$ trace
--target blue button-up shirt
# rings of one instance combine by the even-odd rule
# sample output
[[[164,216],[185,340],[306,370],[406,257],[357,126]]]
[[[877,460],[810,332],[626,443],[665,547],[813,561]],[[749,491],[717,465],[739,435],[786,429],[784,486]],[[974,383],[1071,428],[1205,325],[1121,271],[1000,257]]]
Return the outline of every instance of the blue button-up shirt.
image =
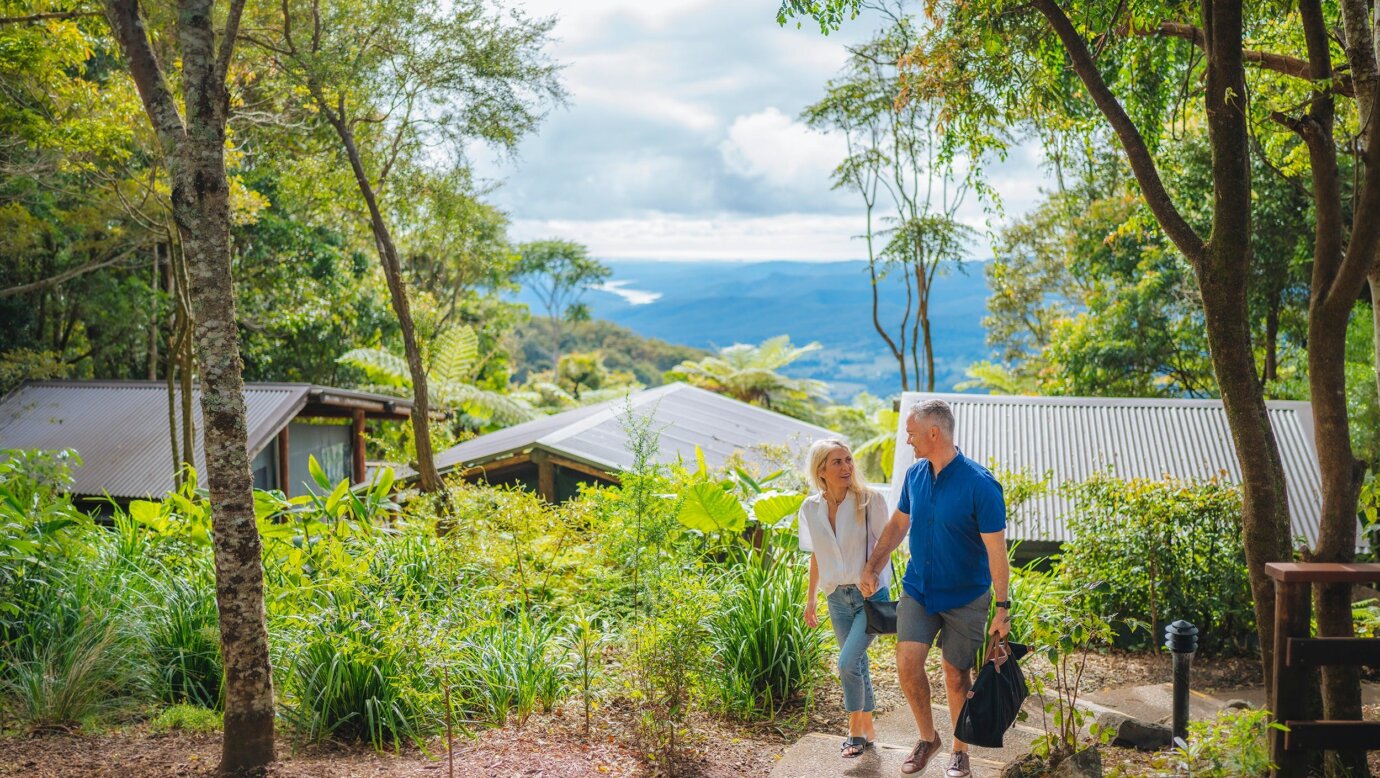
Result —
[[[959,452],[935,477],[929,461],[922,459],[910,466],[906,472],[897,510],[910,516],[909,542],[911,558],[902,582],[904,591],[931,612],[942,612],[965,605],[986,593],[992,584],[986,549],[980,534],[1002,531],[1006,526],[1006,509],[1001,485],[989,471]]]

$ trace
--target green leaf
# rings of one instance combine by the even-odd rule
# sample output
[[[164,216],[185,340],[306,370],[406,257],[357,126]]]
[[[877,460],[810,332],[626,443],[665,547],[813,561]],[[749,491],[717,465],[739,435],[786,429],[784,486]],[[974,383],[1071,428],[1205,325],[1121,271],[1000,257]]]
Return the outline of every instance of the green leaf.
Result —
[[[332,487],[330,482],[314,455],[309,455],[308,462],[308,469],[311,476],[318,486],[325,490],[330,490]]]
[[[129,513],[131,517],[143,524],[153,527],[161,526],[161,507],[160,503],[142,500],[133,500],[129,505]]]
[[[326,500],[325,507],[327,513],[334,516],[341,501],[350,493],[348,479],[343,479],[335,488]]]
[[[384,467],[376,472],[375,479],[375,484],[372,491],[375,498],[382,499],[388,495],[395,480],[395,474],[391,467]]]
[[[746,527],[747,513],[737,499],[720,484],[711,482],[702,482],[690,486],[686,491],[677,518],[681,524],[691,529],[706,533],[723,532],[740,532]]]
[[[449,327],[439,334],[432,343],[432,352],[429,370],[430,377],[441,382],[468,382],[478,355],[479,342],[476,333],[468,326]]]
[[[696,474],[702,476],[707,477],[709,472],[703,450],[699,445],[695,445],[695,456],[697,467]]]
[[[753,512],[759,522],[768,525],[774,525],[794,515],[799,509],[805,498],[802,494],[768,492],[753,503]]]

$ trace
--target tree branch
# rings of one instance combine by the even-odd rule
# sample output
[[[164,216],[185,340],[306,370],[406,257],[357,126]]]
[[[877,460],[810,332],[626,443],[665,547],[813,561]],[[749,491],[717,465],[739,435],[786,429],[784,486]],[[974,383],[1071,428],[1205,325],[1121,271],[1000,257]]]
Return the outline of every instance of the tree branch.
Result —
[[[52,20],[67,20],[85,17],[96,17],[103,16],[102,12],[96,11],[68,11],[66,12],[53,12],[13,17],[0,17],[0,25],[19,24],[25,24],[39,21]]]
[[[1280,54],[1255,50],[1243,50],[1243,59],[1271,71],[1305,80],[1311,80],[1309,65],[1307,60]],[[1206,42],[1204,31],[1193,25],[1177,22],[1164,21],[1155,27],[1135,28],[1122,28],[1124,32],[1144,37],[1157,36],[1176,38],[1189,41],[1199,48],[1205,50]],[[1355,97],[1355,88],[1352,78],[1347,73],[1337,76],[1336,93],[1350,97]]]
[[[184,123],[149,40],[136,0],[106,0],[106,17],[129,63],[131,75],[165,154],[172,156],[181,154],[186,132]]]
[[[1060,39],[1072,62],[1073,68],[1088,90],[1094,102],[1106,118],[1119,138],[1148,205],[1168,237],[1195,266],[1203,253],[1204,243],[1176,208],[1165,187],[1152,157],[1140,132],[1109,88],[1098,70],[1086,43],[1062,10],[1053,0],[1033,0],[1032,4],[1048,21]]]
[[[237,38],[245,2],[245,0],[232,0],[230,5],[217,56],[213,77],[219,85],[225,83]]]
[[[131,248],[111,258],[107,259],[94,261],[78,267],[70,269],[59,274],[45,279],[0,290],[0,299],[24,294],[60,285],[67,281],[93,271],[119,263],[134,253],[135,249]]]

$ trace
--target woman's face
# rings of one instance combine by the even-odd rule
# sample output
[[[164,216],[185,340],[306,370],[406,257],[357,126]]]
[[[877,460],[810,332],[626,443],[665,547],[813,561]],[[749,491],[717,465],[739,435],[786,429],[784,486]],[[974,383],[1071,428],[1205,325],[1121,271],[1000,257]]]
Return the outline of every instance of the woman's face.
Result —
[[[843,448],[836,448],[829,452],[824,464],[822,474],[824,481],[828,486],[838,489],[846,488],[851,484],[854,470],[854,460],[849,451]]]

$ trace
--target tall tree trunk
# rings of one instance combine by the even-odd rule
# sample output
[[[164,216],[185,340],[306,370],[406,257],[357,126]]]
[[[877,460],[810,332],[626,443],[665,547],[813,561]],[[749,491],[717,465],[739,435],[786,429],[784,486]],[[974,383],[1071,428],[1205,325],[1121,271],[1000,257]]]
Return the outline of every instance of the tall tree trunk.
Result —
[[[1262,376],[1262,381],[1266,383],[1278,380],[1278,343],[1280,308],[1280,290],[1273,290],[1267,303],[1265,342],[1265,358]]]
[[[220,774],[227,776],[261,774],[273,759],[275,712],[264,608],[261,546],[256,524],[248,453],[242,373],[230,262],[229,191],[224,155],[229,96],[225,83],[244,0],[232,0],[226,14],[220,47],[216,45],[214,0],[178,0],[176,36],[182,66],[181,83],[187,115],[185,124],[151,44],[136,0],[106,0],[106,12],[167,162],[172,186],[172,212],[178,228],[190,280],[189,290],[201,368],[201,405],[205,427],[206,479],[211,501],[217,601],[225,682],[225,705]]]
[[[559,364],[562,354],[562,340],[563,334],[562,319],[560,315],[553,312],[550,319],[552,334],[552,379],[553,383],[558,383],[558,377]]]
[[[429,426],[430,415],[427,373],[422,361],[399,257],[372,184],[363,165],[362,159],[346,117],[343,97],[335,108],[326,102],[323,90],[313,85],[313,95],[340,139],[351,165],[359,189],[369,209],[371,226],[389,290],[392,304],[399,321],[404,343],[405,356],[412,379],[413,401],[411,416],[416,449],[419,486],[424,493],[440,490],[441,481],[434,463],[434,455]]]
[[[1357,499],[1365,465],[1355,460],[1351,447],[1346,397],[1345,342],[1348,322],[1380,244],[1380,153],[1380,148],[1370,143],[1362,166],[1366,173],[1357,194],[1350,247],[1346,245],[1338,160],[1334,132],[1334,97],[1328,90],[1314,92],[1307,114],[1298,120],[1275,116],[1302,137],[1310,152],[1316,231],[1309,311],[1309,381],[1322,486],[1320,532],[1312,558],[1322,562],[1352,562],[1355,556]],[[1359,720],[1362,712],[1358,668],[1326,665],[1321,673],[1324,717],[1333,720]],[[1310,77],[1319,84],[1330,81],[1333,74],[1330,56],[1330,35],[1319,0],[1300,0],[1299,9],[1308,51]],[[1318,633],[1328,638],[1353,636],[1352,588],[1348,585],[1315,586]],[[1362,45],[1359,53],[1349,44],[1348,55],[1362,60],[1355,75],[1371,83],[1357,92],[1364,113],[1374,108],[1375,62],[1371,45]],[[1326,763],[1329,776],[1367,774],[1364,751],[1346,751]],[[1359,43],[1354,8],[1346,12],[1349,43]]]
[[[160,323],[159,278],[160,271],[159,250],[159,244],[155,241],[152,248],[152,256],[150,282],[151,295],[150,306],[146,377],[148,381],[157,381],[158,361],[158,342]]]
[[[1197,235],[1170,198],[1144,138],[1102,77],[1088,45],[1055,0],[1032,0],[1032,5],[1048,20],[1070,57],[1073,68],[1122,145],[1146,203],[1167,236],[1192,264],[1203,300],[1210,352],[1242,474],[1243,510],[1243,541],[1251,584],[1267,689],[1273,672],[1274,589],[1263,565],[1290,558],[1290,528],[1282,463],[1265,406],[1263,392],[1252,353],[1247,298],[1251,237],[1250,176],[1246,114],[1239,102],[1245,94],[1242,3],[1225,0],[1203,0],[1207,58],[1205,100],[1213,173],[1212,231],[1206,241]]]
[[[1223,262],[1245,261],[1237,256],[1205,259],[1206,270],[1198,275],[1203,297],[1210,353],[1242,475],[1243,514],[1242,519],[1243,544],[1255,609],[1257,631],[1267,689],[1273,673],[1274,582],[1265,572],[1265,564],[1292,558],[1290,520],[1282,465],[1251,350],[1245,284],[1217,283],[1210,268]],[[1230,254],[1219,247],[1209,253]]]
[[[903,392],[909,391],[909,378],[906,370],[904,354],[897,346],[895,342],[880,322],[879,313],[879,296],[878,279],[874,260],[869,260],[869,270],[871,285],[872,319],[874,328],[886,343],[893,356],[897,360]],[[869,231],[868,240],[871,241],[869,215]]]

